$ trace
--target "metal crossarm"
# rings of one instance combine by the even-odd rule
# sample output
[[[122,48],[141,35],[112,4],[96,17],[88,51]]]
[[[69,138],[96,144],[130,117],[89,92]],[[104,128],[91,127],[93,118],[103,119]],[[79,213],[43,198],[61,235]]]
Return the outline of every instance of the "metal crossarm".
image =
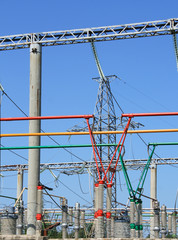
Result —
[[[0,51],[18,49],[29,48],[31,43],[38,43],[44,46],[67,45],[72,44],[83,43],[87,43],[93,41],[105,41],[126,39],[130,39],[142,37],[146,37],[175,34],[178,33],[178,18],[173,19],[154,21],[138,23],[128,24],[109,26],[100,27],[69,30],[58,31],[35,33],[19,34],[15,35],[3,36],[0,37]]]

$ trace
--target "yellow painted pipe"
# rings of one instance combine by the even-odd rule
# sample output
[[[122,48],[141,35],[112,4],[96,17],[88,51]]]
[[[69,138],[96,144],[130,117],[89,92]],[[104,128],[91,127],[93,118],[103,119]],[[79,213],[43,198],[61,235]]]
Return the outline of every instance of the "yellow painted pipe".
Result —
[[[89,132],[49,132],[47,133],[16,133],[4,134],[0,134],[0,137],[16,137],[33,136],[57,136],[74,135],[89,135]],[[149,130],[128,130],[127,133],[129,134],[146,133],[159,133],[174,132],[178,132],[178,129],[151,129]],[[103,134],[121,134],[125,131],[121,130],[119,131],[95,131],[92,133],[96,135]]]

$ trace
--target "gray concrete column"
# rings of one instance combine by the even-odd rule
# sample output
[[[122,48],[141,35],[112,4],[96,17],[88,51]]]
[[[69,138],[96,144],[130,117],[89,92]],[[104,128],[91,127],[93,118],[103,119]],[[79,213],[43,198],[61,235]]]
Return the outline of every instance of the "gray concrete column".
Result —
[[[111,238],[111,209],[112,193],[112,184],[107,184],[107,194],[106,209],[106,236],[107,238]]]
[[[155,163],[151,163],[150,172],[150,197],[154,199],[157,199],[157,165]],[[151,213],[150,222],[150,238],[154,238],[154,212],[153,207],[154,203],[151,199],[150,201],[150,209]]]
[[[40,149],[29,149],[29,155],[28,178],[28,191],[27,214],[27,223],[28,221],[27,230],[27,235],[35,235],[36,231],[36,224],[37,192],[37,188],[40,178]],[[30,101],[30,106],[29,115],[30,117],[37,116],[41,116],[41,45],[33,43],[30,47]],[[40,132],[41,127],[40,124],[40,120],[29,120],[29,133]],[[40,136],[29,136],[29,146],[40,146]]]
[[[130,198],[130,232],[131,238],[134,238],[135,236],[135,200],[132,198]]]
[[[162,205],[161,210],[161,234],[162,238],[165,238],[166,237],[167,229],[167,217],[166,206],[164,205]]]
[[[23,196],[22,194],[20,198],[20,195],[23,189],[23,170],[21,169],[18,170],[17,179],[17,199],[19,199],[19,200],[17,204],[17,212],[18,218],[16,222],[16,233],[17,235],[21,235],[22,234],[23,222],[23,200],[22,196]]]
[[[63,239],[67,238],[67,226],[68,228],[67,219],[67,209],[68,211],[67,204],[67,199],[63,198],[62,203],[62,237]]]

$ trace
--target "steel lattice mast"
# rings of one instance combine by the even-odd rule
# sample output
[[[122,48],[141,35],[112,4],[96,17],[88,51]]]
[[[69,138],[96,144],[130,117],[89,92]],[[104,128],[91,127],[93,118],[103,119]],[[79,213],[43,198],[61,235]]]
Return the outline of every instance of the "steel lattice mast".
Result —
[[[100,77],[99,80],[99,90],[98,92],[94,115],[94,128],[98,131],[116,131],[116,117],[113,98],[110,86],[110,77],[106,77],[103,72],[97,55],[95,46],[93,41],[91,43],[93,52],[96,63]],[[107,238],[111,237],[111,207],[116,209],[117,205],[116,180],[116,173],[113,179],[113,188],[111,184],[106,186],[107,191],[106,200],[106,207],[107,211],[106,216],[106,226]],[[113,156],[117,146],[108,146],[106,147],[99,147],[99,151],[100,155],[102,161],[110,162]],[[104,134],[102,135],[96,135],[95,138],[96,143],[103,144],[105,143],[110,144],[116,144],[116,134],[108,135]],[[110,171],[109,169],[107,176],[109,183],[111,180]],[[98,235],[97,230],[95,232],[95,237],[102,237],[102,235]],[[105,173],[101,171],[100,176],[105,175]],[[97,224],[96,229],[100,228],[98,221]],[[116,160],[116,156],[115,156],[113,160]],[[98,175],[96,180],[99,179]],[[100,186],[97,188],[100,189]],[[102,206],[98,206],[102,208]],[[102,166],[101,169],[102,171]],[[96,191],[96,186],[95,189]],[[96,201],[96,196],[95,199]],[[99,198],[98,201],[99,203]]]
[[[92,44],[92,48],[94,55],[97,67],[99,72],[100,78],[98,78],[99,84],[99,88],[95,108],[94,117],[95,115],[94,122],[94,130],[101,131],[116,131],[116,117],[113,99],[110,86],[110,76],[105,76],[102,70],[99,60],[97,56],[96,50],[93,41]],[[105,161],[109,163],[113,155],[116,148],[116,146],[111,146],[107,147],[99,147],[100,156],[103,162],[104,161]],[[104,134],[102,135],[96,135],[95,138],[96,139],[96,143],[101,144],[112,144],[116,143],[116,134],[114,134],[108,135]],[[114,183],[112,195],[112,202],[113,208],[116,208],[117,203],[116,196],[116,174],[115,176],[113,182]]]

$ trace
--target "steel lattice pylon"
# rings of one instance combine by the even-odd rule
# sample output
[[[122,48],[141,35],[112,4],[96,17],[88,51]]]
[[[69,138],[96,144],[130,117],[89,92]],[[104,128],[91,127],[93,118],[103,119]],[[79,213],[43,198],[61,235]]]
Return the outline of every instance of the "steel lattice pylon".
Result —
[[[116,129],[116,117],[113,99],[111,92],[110,84],[110,80],[113,76],[107,76],[109,77],[102,78],[98,78],[99,82],[99,88],[97,98],[94,115],[95,116],[94,121],[94,129],[98,131],[115,131]],[[102,161],[105,161],[109,163],[115,151],[116,147],[117,146],[110,146],[108,147],[98,147],[99,151]],[[96,143],[110,143],[108,144],[116,143],[116,134],[112,134],[108,135],[103,134],[101,135],[96,135],[95,137]],[[115,208],[117,204],[116,193],[116,176],[115,174],[113,181],[114,184],[112,190],[112,207]],[[110,180],[110,176],[108,176],[108,180]]]

